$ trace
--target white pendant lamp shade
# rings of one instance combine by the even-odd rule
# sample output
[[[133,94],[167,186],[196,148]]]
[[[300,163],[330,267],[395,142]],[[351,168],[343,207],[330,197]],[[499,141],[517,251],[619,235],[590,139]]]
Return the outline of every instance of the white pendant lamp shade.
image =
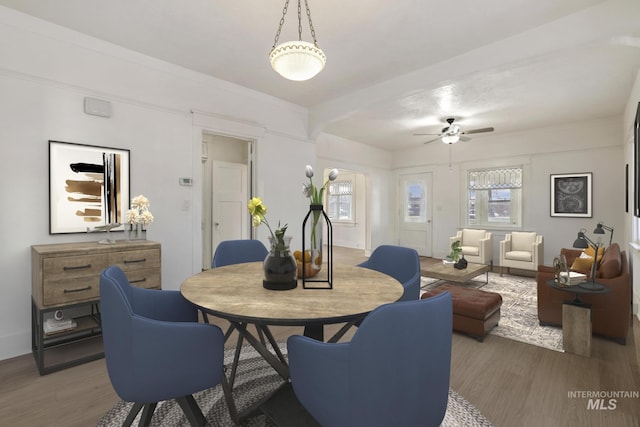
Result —
[[[297,0],[298,36],[298,41],[291,41],[278,44],[279,39],[288,9],[289,4],[289,0],[285,0],[282,16],[276,33],[274,43],[270,52],[269,57],[272,68],[284,78],[295,81],[304,81],[312,78],[316,75],[324,68],[326,61],[326,57],[324,53],[318,46],[309,8],[308,4],[308,0],[304,0],[306,14],[313,43],[302,41],[302,9],[301,0]]]
[[[323,51],[314,44],[300,40],[282,43],[273,48],[269,56],[272,68],[282,76],[287,79],[295,81],[304,81],[312,78],[320,72],[324,68],[326,61],[326,57]]]

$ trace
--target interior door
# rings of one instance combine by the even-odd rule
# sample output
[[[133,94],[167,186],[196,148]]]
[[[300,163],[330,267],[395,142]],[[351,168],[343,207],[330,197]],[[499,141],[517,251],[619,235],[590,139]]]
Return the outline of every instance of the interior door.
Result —
[[[212,176],[212,221],[211,234],[213,252],[220,241],[235,239],[248,239],[248,212],[247,208],[248,198],[248,176],[246,164],[224,162],[214,160],[212,165],[213,169]]]
[[[398,206],[399,216],[398,220],[399,228],[399,245],[407,247],[413,248],[422,256],[432,256],[432,219],[431,197],[432,177],[432,173],[416,173],[414,174],[401,174],[399,177],[399,197]]]

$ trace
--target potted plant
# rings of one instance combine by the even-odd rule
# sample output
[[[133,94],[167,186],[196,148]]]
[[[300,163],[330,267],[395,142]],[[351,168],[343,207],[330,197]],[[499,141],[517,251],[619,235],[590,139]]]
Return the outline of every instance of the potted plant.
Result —
[[[461,244],[459,240],[457,240],[451,244],[451,251],[447,258],[448,259],[455,262],[459,260],[460,256],[462,253],[462,249]]]
[[[459,259],[462,252],[461,244],[459,240],[457,240],[451,244],[451,251],[450,253],[443,262],[444,266],[452,267]]]

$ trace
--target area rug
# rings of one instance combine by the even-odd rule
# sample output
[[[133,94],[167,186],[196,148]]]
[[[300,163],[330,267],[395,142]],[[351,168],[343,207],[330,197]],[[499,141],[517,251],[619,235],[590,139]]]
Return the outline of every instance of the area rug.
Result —
[[[239,365],[233,394],[238,410],[242,410],[282,385],[283,381],[258,353],[251,347],[245,345],[241,353],[241,361]],[[449,390],[448,406],[442,426],[449,427],[488,427],[492,425],[474,406],[453,390]],[[234,426],[228,411],[221,387],[218,386],[193,395],[207,418],[208,426]],[[188,427],[189,424],[176,401],[172,400],[159,403],[151,422],[151,426],[164,427]],[[97,427],[120,427],[133,404],[120,401],[98,422]],[[246,427],[271,426],[271,422],[263,415],[257,415],[239,424]],[[225,355],[225,364],[231,364],[234,354],[234,350],[226,350]],[[286,345],[282,344],[281,349],[286,353]],[[137,425],[139,417],[132,424]]]
[[[502,296],[503,300],[499,325],[491,330],[490,334],[556,351],[563,352],[562,337],[562,329],[558,327],[546,326],[540,326],[537,314],[537,283],[535,278],[518,276],[505,275],[501,276],[497,273],[490,272],[488,278],[488,284],[485,284],[485,278],[484,274],[465,284],[458,285],[498,293]],[[445,282],[430,278],[422,277],[421,284],[422,292],[438,287]]]

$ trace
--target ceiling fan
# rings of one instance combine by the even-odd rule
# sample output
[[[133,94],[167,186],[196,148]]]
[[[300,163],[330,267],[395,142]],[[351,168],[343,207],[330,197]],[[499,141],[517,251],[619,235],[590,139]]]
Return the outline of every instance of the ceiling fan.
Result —
[[[449,118],[445,119],[449,126],[444,127],[441,133],[437,134],[425,133],[418,133],[413,135],[416,136],[437,135],[437,137],[425,142],[427,144],[435,141],[441,139],[444,144],[454,144],[460,140],[467,141],[471,139],[462,135],[465,135],[495,131],[493,127],[491,127],[462,131],[459,126],[454,124],[455,118]]]

